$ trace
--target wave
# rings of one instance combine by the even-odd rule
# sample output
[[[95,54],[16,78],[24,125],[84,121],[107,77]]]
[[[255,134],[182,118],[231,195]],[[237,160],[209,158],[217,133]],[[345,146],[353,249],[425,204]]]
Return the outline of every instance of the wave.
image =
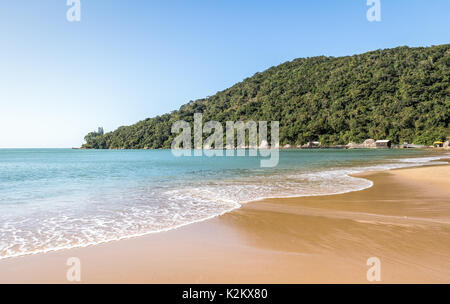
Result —
[[[129,189],[120,194],[115,192],[91,198],[82,210],[69,210],[48,212],[44,215],[37,213],[32,216],[20,216],[5,221],[0,227],[0,259],[95,245],[167,231],[220,216],[240,207],[246,203],[271,198],[277,198],[341,194],[366,189],[373,185],[372,181],[352,175],[370,171],[379,171],[425,165],[447,164],[437,161],[447,156],[389,159],[383,163],[365,166],[337,167],[324,170],[314,169],[307,171],[295,171],[279,172],[266,175],[262,174],[245,177],[211,180],[202,183],[194,182],[174,188],[150,189],[144,187]]]

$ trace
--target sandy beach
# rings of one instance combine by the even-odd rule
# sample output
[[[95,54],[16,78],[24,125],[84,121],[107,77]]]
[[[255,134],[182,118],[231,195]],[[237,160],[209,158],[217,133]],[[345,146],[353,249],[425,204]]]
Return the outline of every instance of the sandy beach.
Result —
[[[438,165],[363,174],[362,178],[366,178],[374,182],[374,186],[366,190],[336,195],[265,200],[246,204],[241,208],[216,218],[177,229],[136,238],[87,247],[0,260],[0,283],[66,283],[67,258],[78,257],[81,262],[81,283],[366,283],[367,258],[378,257],[381,262],[381,283],[450,283],[450,165]]]

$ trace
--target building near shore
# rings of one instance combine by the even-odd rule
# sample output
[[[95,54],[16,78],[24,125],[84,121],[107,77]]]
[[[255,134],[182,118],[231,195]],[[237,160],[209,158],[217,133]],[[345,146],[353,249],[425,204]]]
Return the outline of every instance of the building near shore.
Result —
[[[435,148],[439,148],[444,146],[444,142],[440,141],[435,141],[433,144],[433,145]]]
[[[378,140],[375,142],[376,148],[390,148],[391,146],[391,141],[389,140]]]

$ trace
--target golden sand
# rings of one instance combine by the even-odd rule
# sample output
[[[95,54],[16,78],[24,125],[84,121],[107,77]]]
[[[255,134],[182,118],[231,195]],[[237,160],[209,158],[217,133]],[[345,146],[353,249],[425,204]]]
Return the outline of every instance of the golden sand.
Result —
[[[246,204],[241,208],[217,218],[170,231],[94,246],[10,259],[0,261],[0,283],[66,283],[67,257],[78,257],[81,261],[81,278],[84,283],[102,282],[107,283],[367,283],[366,273],[369,268],[365,263],[369,257],[378,257],[381,262],[381,283],[450,283],[450,165],[405,169],[374,173],[364,176],[374,182],[374,187],[361,191],[337,195],[267,200]]]

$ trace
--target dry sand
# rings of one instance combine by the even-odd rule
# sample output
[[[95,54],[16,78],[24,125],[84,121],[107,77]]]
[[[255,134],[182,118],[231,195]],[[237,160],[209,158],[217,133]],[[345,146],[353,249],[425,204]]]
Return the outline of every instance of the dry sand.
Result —
[[[89,247],[8,259],[0,261],[0,283],[66,283],[67,257],[78,257],[81,261],[81,275],[83,283],[354,283],[366,283],[367,262],[368,257],[378,257],[381,262],[381,283],[450,283],[450,165],[441,165],[373,173],[363,176],[374,182],[374,186],[366,190],[338,195],[280,199],[272,199],[246,204],[241,208],[217,218],[170,231]]]

